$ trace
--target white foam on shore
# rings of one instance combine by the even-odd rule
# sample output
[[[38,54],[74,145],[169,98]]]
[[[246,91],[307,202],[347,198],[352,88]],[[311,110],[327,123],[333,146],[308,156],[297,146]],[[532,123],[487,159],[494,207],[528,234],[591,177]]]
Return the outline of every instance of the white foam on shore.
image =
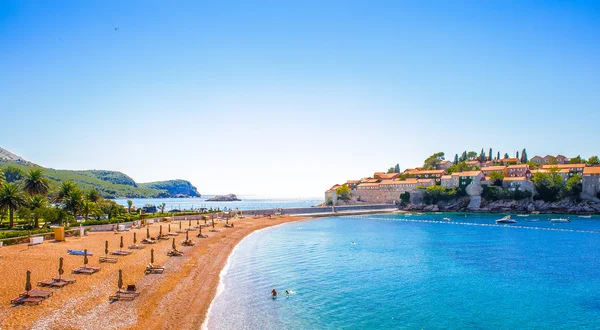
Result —
[[[224,290],[224,279],[231,265],[232,258],[242,242],[254,234],[262,231],[268,229],[276,227],[285,223],[281,224],[256,230],[245,237],[234,247],[229,255],[225,265],[221,271],[219,277],[219,282],[216,293],[210,304],[208,309],[206,313],[204,321],[201,327],[202,330],[208,330],[208,326],[209,320],[214,303],[217,298]]]

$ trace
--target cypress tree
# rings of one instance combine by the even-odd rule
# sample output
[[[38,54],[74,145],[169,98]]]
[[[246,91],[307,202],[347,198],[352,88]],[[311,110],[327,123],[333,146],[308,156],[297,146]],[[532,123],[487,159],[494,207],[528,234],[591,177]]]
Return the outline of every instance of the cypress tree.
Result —
[[[458,162],[459,158],[458,160],[458,154],[455,154],[454,161],[454,165],[457,165],[459,161]]]
[[[489,149],[488,160],[491,161],[493,160],[492,149],[492,148]]]

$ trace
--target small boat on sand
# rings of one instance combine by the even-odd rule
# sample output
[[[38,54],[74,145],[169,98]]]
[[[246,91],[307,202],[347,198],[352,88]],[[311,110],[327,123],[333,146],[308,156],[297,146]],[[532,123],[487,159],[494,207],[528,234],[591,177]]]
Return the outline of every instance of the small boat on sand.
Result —
[[[554,218],[549,220],[551,221],[549,222],[556,223],[568,223],[571,221],[567,218]]]
[[[516,223],[517,221],[513,219],[511,219],[510,215],[508,215],[500,219],[498,219],[497,218],[496,223],[502,223],[507,224],[512,223]]]

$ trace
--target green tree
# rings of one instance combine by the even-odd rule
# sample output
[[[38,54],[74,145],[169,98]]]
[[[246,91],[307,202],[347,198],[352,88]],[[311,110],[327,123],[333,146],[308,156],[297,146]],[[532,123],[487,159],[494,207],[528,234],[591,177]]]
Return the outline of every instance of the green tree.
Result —
[[[54,194],[53,198],[53,202],[58,203],[63,203],[67,200],[70,195],[74,190],[78,189],[74,182],[70,181],[65,181],[61,183],[61,185],[58,191]]]
[[[478,158],[478,161],[481,163],[485,162],[487,159],[486,155],[485,154],[484,150],[482,147],[481,152]]]
[[[394,169],[394,173],[400,173],[400,168],[399,164],[396,164]]]
[[[401,193],[399,197],[402,205],[406,205],[410,203],[410,199],[411,195],[410,192],[406,191],[402,193]]]
[[[459,159],[459,162],[463,162],[467,160],[467,153],[468,152],[464,151]]]
[[[558,163],[558,161],[556,157],[552,156],[551,156],[548,161],[547,164],[552,165],[557,165]]]
[[[527,149],[523,149],[521,154],[521,158],[520,160],[522,164],[524,164],[528,163],[528,156],[526,150]]]
[[[474,151],[469,151],[467,154],[467,158],[468,160],[472,160],[473,158],[477,157],[478,154]]]
[[[389,174],[394,173],[394,167],[391,167],[387,170],[387,174]]]
[[[97,216],[99,212],[98,213],[99,210],[97,204],[89,200],[85,199],[83,200],[82,200],[80,205],[81,215],[87,220],[89,216],[89,215],[93,215]]]
[[[505,159],[509,158],[509,154],[507,153],[505,153],[504,158]]]
[[[430,186],[425,189],[424,199],[425,203],[429,204],[433,204],[439,201],[449,200],[453,199],[457,197],[457,193],[456,189],[447,189],[442,186],[438,185],[433,185],[435,186]]]
[[[498,151],[496,160],[500,160],[501,159],[500,156],[500,152]]]
[[[444,152],[439,152],[429,156],[424,162],[424,166],[422,167],[426,170],[430,170],[435,169],[437,164],[445,159],[444,156]]]
[[[0,171],[0,184],[1,186],[4,182],[5,184],[5,179],[3,171]]]
[[[18,184],[14,183],[7,183],[9,182],[3,184],[0,188],[0,208],[7,209],[9,214],[9,226],[11,229],[14,225],[14,212],[27,202],[22,192],[22,188]]]
[[[21,180],[23,177],[23,173],[19,168],[12,166],[8,166],[4,171],[4,180],[9,183],[12,183]]]
[[[503,173],[495,172],[491,172],[489,176],[491,181],[494,186],[502,186],[503,180],[505,176]]]
[[[43,213],[43,209],[47,208],[47,197],[40,195],[34,195],[29,197],[27,201],[27,205],[30,211],[34,221],[34,227],[35,229],[39,228],[39,220]]]
[[[493,159],[493,155],[492,148],[489,149],[488,157],[488,161],[492,161]]]
[[[161,211],[161,213],[165,213],[166,203],[165,204],[164,202],[160,204],[159,207]]]
[[[36,195],[47,195],[49,188],[49,181],[43,175],[41,169],[30,169],[24,177],[23,182],[23,190],[31,196]]]
[[[458,154],[455,154],[454,161],[454,163],[452,164],[457,165],[459,162]]]
[[[77,188],[71,191],[68,196],[63,202],[64,205],[64,209],[68,212],[70,212],[73,216],[77,216],[81,212],[82,206],[83,201],[84,201],[83,197],[83,193]]]
[[[337,188],[336,190],[336,194],[340,200],[349,200],[350,198],[350,189],[347,184],[343,184],[343,185]]]
[[[549,173],[538,172],[533,175],[532,180],[535,186],[537,193],[542,200],[550,202],[554,202],[560,198],[560,194],[563,189],[564,185],[562,178],[555,169],[551,169]]]
[[[99,201],[102,197],[99,194],[97,190],[93,189],[90,189],[86,191],[85,195],[85,199],[91,202],[95,203]]]
[[[582,189],[582,177],[579,175],[574,175],[566,181],[565,185],[566,191],[564,192],[564,196],[566,197],[579,198],[579,194],[581,193]]]
[[[128,207],[127,212],[130,213],[131,211],[131,209],[133,205],[133,201],[131,200],[127,200],[127,203]],[[163,211],[162,213],[164,213]]]
[[[588,162],[584,159],[583,160],[579,154],[578,156],[570,159],[569,163],[572,164],[583,164]]]
[[[600,160],[598,156],[591,156],[588,160],[586,165],[593,166],[600,164]]]

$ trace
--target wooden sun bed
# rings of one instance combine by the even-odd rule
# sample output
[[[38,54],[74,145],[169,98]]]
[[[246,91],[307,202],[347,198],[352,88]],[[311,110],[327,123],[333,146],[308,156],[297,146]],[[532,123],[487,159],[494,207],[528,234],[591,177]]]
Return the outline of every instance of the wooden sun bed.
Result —
[[[53,280],[56,281],[61,281],[65,282],[69,284],[72,284],[76,282],[76,280],[71,278],[58,277],[54,277]]]
[[[128,251],[118,250],[119,251],[115,251],[110,253],[111,255],[122,256],[126,256],[131,254],[132,253]]]
[[[115,301],[130,301],[134,300],[137,296],[136,294],[124,293],[118,292],[118,290],[115,294],[115,295],[109,297],[109,300],[114,302]]]
[[[132,245],[127,248],[131,249],[143,249],[146,247],[142,245],[134,244],[136,245]]]
[[[37,283],[38,286],[45,287],[57,288],[61,288],[69,284],[68,282],[62,281],[58,281],[53,279],[51,280],[44,280]]]
[[[175,250],[171,250],[169,251],[168,251],[167,255],[170,257],[178,257],[183,256],[183,252],[181,251]]]
[[[82,267],[84,266],[77,268],[72,271],[73,274],[78,274],[91,275],[99,271],[100,271],[100,267],[90,267],[92,266],[84,267]]]
[[[39,305],[44,299],[45,298],[37,297],[19,297],[11,300],[11,304],[16,305],[14,306],[21,305]]]
[[[26,297],[33,298],[41,298],[45,299],[53,295],[53,291],[41,290],[31,290],[28,292],[24,292],[20,294],[20,297],[23,297],[28,298]]]
[[[117,294],[131,294],[137,296],[141,295],[140,294],[135,285],[128,285],[126,289],[125,290],[119,289],[121,290],[117,290]]]
[[[150,238],[151,239],[146,238],[141,241],[141,243],[146,244],[156,244],[157,242],[157,240]]]
[[[195,236],[198,238],[208,238],[208,235],[202,234],[204,233],[200,233]]]
[[[185,240],[180,243],[184,246],[193,246],[196,244],[193,241],[189,240]]]
[[[160,266],[152,266],[150,265],[146,267],[145,272],[146,275],[151,274],[161,274],[164,272],[165,268],[166,267]]]
[[[102,263],[116,263],[118,259],[104,256],[101,257],[99,257],[99,262]]]

